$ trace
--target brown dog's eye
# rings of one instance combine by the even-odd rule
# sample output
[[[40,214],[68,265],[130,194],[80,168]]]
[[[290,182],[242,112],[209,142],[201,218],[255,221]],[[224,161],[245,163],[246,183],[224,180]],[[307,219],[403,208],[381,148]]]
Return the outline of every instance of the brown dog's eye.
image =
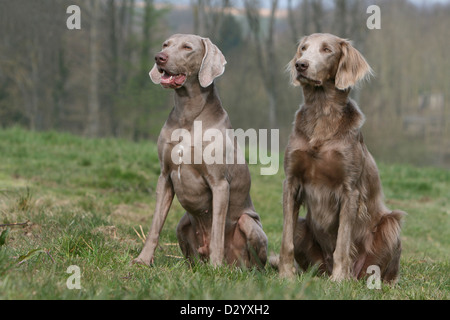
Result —
[[[161,46],[164,48],[168,47],[168,45],[169,44],[165,43]]]
[[[330,49],[327,47],[326,47],[322,50],[327,53],[331,53],[332,52],[331,49]]]

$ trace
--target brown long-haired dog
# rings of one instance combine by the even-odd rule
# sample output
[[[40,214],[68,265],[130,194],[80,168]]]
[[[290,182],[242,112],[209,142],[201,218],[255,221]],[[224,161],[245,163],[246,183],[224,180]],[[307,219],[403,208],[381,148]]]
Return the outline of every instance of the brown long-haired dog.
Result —
[[[330,34],[314,34],[301,39],[295,56],[289,64],[293,85],[303,87],[304,103],[296,113],[294,127],[286,149],[284,167],[286,176],[283,192],[283,208],[284,216],[283,237],[278,266],[282,276],[291,276],[294,272],[294,259],[303,270],[318,263],[320,271],[330,274],[335,281],[365,276],[369,265],[378,266],[382,281],[396,281],[398,274],[401,251],[400,228],[404,212],[388,210],[383,201],[383,194],[377,166],[363,141],[361,130],[365,118],[355,102],[349,98],[350,88],[371,74],[372,70],[362,55],[346,40]],[[306,218],[298,218],[299,207],[304,205],[306,209]]]

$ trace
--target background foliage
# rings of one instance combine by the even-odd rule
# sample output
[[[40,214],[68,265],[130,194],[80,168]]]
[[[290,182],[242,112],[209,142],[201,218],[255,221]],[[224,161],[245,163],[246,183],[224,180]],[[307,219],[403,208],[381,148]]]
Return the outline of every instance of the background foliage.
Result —
[[[136,140],[155,139],[172,106],[171,93],[151,83],[147,74],[164,39],[174,33],[196,33],[212,39],[223,51],[228,61],[225,74],[217,81],[221,98],[235,128],[279,128],[284,146],[297,108],[301,101],[301,90],[289,86],[285,66],[296,50],[296,43],[301,36],[315,32],[328,32],[353,40],[354,44],[365,56],[375,71],[375,77],[352,94],[368,117],[364,128],[367,144],[378,160],[449,167],[450,157],[449,58],[450,3],[437,4],[415,1],[306,0],[270,1],[244,0],[193,0],[181,2],[168,2],[148,0],[75,0],[70,2],[54,0],[0,0],[0,125],[6,127],[17,124],[38,131],[53,129],[94,137],[112,136]],[[366,27],[367,7],[375,3],[381,8],[381,30],[370,30]],[[81,30],[68,30],[66,8],[70,3],[81,7]]]

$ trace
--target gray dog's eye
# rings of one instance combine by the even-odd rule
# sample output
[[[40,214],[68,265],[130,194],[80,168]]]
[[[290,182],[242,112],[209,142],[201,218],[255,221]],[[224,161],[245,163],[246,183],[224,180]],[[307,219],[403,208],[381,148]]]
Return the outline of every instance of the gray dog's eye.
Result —
[[[192,47],[190,45],[186,44],[184,44],[183,47],[183,49],[188,50],[192,50]]]

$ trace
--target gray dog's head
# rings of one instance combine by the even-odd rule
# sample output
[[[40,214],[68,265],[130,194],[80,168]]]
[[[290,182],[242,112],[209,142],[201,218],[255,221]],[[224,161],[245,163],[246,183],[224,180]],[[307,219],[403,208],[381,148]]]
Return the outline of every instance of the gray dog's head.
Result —
[[[160,84],[165,88],[179,89],[189,83],[194,82],[199,82],[201,86],[205,88],[209,86],[213,83],[214,79],[222,75],[225,69],[226,60],[221,51],[207,38],[203,38],[197,35],[175,34],[165,41],[161,51],[155,55],[155,64],[149,74],[152,81],[156,84]]]

